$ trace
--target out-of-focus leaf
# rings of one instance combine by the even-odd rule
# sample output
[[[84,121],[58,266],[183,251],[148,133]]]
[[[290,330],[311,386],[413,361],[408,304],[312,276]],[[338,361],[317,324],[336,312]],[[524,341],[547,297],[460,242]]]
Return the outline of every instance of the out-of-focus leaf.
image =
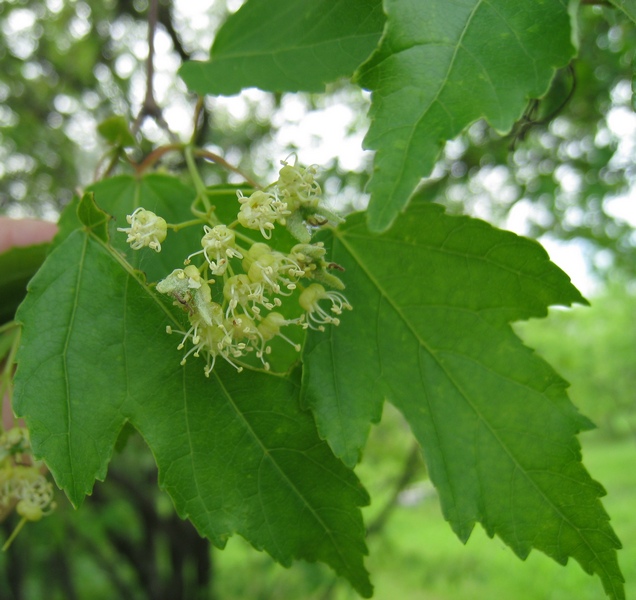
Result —
[[[227,20],[216,36],[209,62],[187,62],[180,70],[180,74],[190,89],[201,94],[235,94],[245,87],[257,87],[264,90],[277,92],[288,91],[324,92],[325,84],[341,77],[350,77],[355,70],[374,50],[380,38],[384,24],[381,0],[315,0],[309,3],[284,0],[249,0]]]
[[[107,141],[114,146],[121,147],[131,147],[135,145],[135,139],[129,128],[127,119],[121,116],[116,115],[108,118],[101,122],[97,128],[99,134]]]
[[[632,21],[636,22],[636,0],[610,0],[611,3],[625,13]]]

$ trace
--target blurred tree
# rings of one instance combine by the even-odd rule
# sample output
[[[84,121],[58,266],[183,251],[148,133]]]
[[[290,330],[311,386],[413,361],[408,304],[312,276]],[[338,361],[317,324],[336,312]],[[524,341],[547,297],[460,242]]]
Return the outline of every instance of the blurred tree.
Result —
[[[140,112],[145,87],[144,62],[147,55],[146,2],[112,1],[106,2],[57,2],[53,0],[45,3],[35,1],[5,2],[0,5],[0,113],[0,212],[54,215],[71,199],[78,185],[86,184],[103,154],[103,141],[97,136],[97,124],[113,114],[120,114],[132,123]],[[166,112],[176,111],[178,117],[193,113],[194,99],[185,99],[186,91],[182,84],[175,89],[175,73],[180,61],[187,59],[193,50],[184,48],[173,22],[175,9],[170,1],[160,4],[157,43],[157,78],[161,83],[158,97]],[[252,101],[241,120],[230,119],[229,112],[220,107],[201,130],[201,136],[213,139],[231,152],[234,146],[242,150],[269,131],[269,123],[261,117],[255,119],[256,103]],[[131,157],[139,159],[157,144],[170,138],[153,123],[147,120],[139,130],[138,144]],[[213,30],[227,10],[224,2],[216,2],[210,8],[209,27]]]

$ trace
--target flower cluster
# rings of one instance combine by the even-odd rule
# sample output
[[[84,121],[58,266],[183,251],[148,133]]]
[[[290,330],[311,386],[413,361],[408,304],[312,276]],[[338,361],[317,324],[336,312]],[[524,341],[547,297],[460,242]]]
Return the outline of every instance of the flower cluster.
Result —
[[[54,493],[52,485],[42,473],[39,467],[34,464],[31,458],[28,431],[20,427],[14,427],[0,435],[0,514],[5,514],[15,507],[16,512],[22,517],[23,521],[37,521],[54,510],[55,506],[53,499]],[[13,539],[13,534],[5,545],[5,549]],[[20,524],[14,533],[18,533]]]
[[[208,225],[204,224],[200,247],[185,259],[184,266],[176,269],[157,284],[156,291],[173,297],[175,305],[187,312],[189,327],[181,331],[168,325],[167,332],[183,336],[177,348],[185,351],[181,364],[191,356],[205,358],[204,374],[209,377],[219,357],[241,372],[245,362],[270,370],[271,341],[278,337],[300,352],[300,344],[282,331],[289,326],[322,330],[328,325],[338,325],[343,310],[352,308],[340,290],[345,288],[340,279],[328,271],[342,268],[326,260],[326,249],[322,243],[311,243],[311,230],[319,224],[314,220],[321,215],[321,224],[340,220],[320,206],[321,189],[315,178],[316,166],[304,168],[283,162],[278,181],[263,190],[256,190],[248,196],[239,191],[236,222],[227,225],[216,222],[213,214]],[[268,244],[277,225],[285,226],[301,241],[286,252]],[[138,210],[127,218],[132,230],[142,214],[146,225],[150,222],[148,214],[153,215],[155,226],[160,218],[148,211]],[[165,233],[154,246],[143,244],[130,230],[122,230],[129,234],[128,241],[135,250],[141,244],[160,250],[157,244],[165,239]],[[258,231],[267,242],[255,241],[244,229]],[[258,362],[249,361],[248,356],[255,356]],[[199,265],[192,264],[199,257]]]
[[[239,223],[249,229],[259,230],[266,239],[270,239],[272,231],[277,223],[285,226],[295,238],[304,243],[309,243],[311,239],[311,228],[329,224],[335,225],[343,221],[321,204],[322,194],[321,187],[315,179],[318,170],[316,165],[305,167],[298,166],[295,161],[291,165],[284,159],[277,181],[264,190],[257,190],[246,198],[239,190],[238,195],[241,206],[238,216]]]

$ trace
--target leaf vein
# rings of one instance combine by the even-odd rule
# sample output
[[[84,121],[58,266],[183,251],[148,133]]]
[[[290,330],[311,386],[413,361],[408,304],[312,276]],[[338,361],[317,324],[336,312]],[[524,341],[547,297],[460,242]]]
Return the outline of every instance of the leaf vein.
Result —
[[[334,549],[344,565],[349,565],[347,558],[343,555],[342,550],[340,545],[334,537],[332,529],[326,524],[322,518],[310,503],[306,499],[302,493],[288,476],[284,470],[273,457],[268,449],[234,401],[230,393],[217,373],[213,371],[215,377],[229,405],[233,410],[240,421],[244,423],[245,429],[256,443],[260,446],[264,458],[267,457],[271,463],[279,473],[282,479],[288,486],[309,512],[313,518],[327,535],[331,542]]]

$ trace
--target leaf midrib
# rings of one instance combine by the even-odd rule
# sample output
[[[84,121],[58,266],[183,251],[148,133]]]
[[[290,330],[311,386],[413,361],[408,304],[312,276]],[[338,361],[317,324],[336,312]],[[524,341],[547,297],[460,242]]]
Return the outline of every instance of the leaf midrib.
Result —
[[[69,375],[68,368],[68,354],[70,342],[74,328],[73,328],[79,304],[78,300],[80,292],[83,275],[83,265],[85,260],[89,238],[85,235],[83,240],[81,253],[79,262],[77,264],[76,290],[72,310],[68,324],[67,333],[62,352],[66,397],[67,429],[66,439],[71,479],[75,483],[74,466],[72,447],[71,442],[72,412]],[[84,495],[83,490],[79,494]]]

